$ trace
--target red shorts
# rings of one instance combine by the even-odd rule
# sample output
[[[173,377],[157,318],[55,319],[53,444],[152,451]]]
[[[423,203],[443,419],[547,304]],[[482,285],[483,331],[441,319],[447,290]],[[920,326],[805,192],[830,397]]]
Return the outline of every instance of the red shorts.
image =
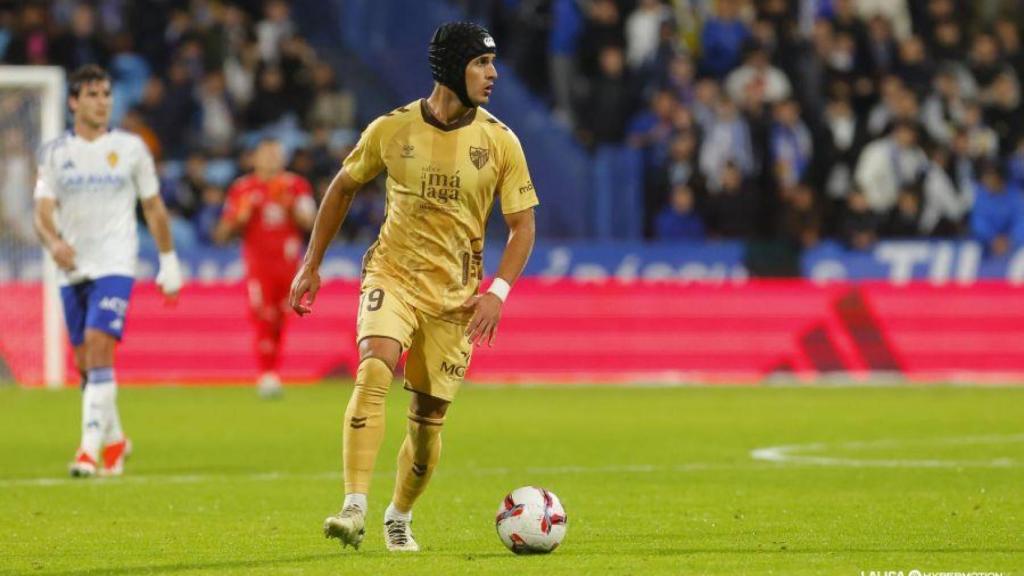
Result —
[[[292,274],[278,273],[264,273],[247,276],[247,288],[251,310],[255,313],[262,316],[268,310],[283,312],[287,306],[292,278]]]

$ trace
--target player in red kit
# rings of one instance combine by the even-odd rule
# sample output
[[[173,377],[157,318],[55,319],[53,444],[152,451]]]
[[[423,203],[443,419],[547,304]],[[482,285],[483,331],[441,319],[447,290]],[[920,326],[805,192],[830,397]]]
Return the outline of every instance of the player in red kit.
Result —
[[[247,286],[252,318],[256,329],[255,350],[261,373],[258,382],[259,394],[265,397],[279,396],[282,383],[277,375],[290,284],[302,256],[304,234],[311,229],[315,218],[316,208],[309,182],[301,176],[285,171],[284,153],[280,141],[265,138],[257,147],[252,156],[253,172],[236,180],[229,190],[223,215],[214,236],[220,244],[237,235],[241,236],[247,275]]]

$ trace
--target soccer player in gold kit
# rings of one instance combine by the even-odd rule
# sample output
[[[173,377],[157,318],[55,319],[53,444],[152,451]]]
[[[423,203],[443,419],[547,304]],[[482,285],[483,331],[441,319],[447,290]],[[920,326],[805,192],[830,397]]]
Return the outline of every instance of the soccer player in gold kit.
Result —
[[[493,342],[505,299],[526,264],[535,240],[534,209],[538,202],[519,141],[509,129],[479,105],[488,103],[497,74],[494,64],[495,43],[486,30],[472,23],[454,22],[438,27],[429,45],[429,60],[435,84],[430,96],[383,115],[369,125],[327,190],[304,261],[291,286],[290,304],[299,315],[310,314],[320,283],[318,270],[330,240],[335,236],[358,188],[386,170],[387,215],[378,239],[364,256],[357,328],[360,361],[351,398],[346,410],[343,435],[345,499],[341,512],[325,520],[324,533],[356,548],[363,539],[368,489],[384,430],[384,401],[402,352],[408,351],[404,387],[412,392],[405,439],[398,456],[398,471],[392,500],[384,515],[384,536],[389,551],[418,551],[410,526],[413,505],[425,489],[439,459],[443,419],[466,373],[474,345]],[[497,199],[509,228],[508,240],[496,276],[485,293],[480,293],[486,220]]]

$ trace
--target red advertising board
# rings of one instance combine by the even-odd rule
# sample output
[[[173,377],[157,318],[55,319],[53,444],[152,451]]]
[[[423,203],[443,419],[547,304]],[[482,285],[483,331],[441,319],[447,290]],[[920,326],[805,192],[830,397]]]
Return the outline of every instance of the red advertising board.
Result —
[[[525,279],[518,283],[507,305],[494,349],[480,348],[475,354],[467,377],[472,381],[605,382],[694,382],[755,383],[773,375],[810,379],[826,376],[869,378],[880,374],[917,380],[1007,381],[1024,377],[1024,302],[1017,287],[1004,283],[977,283],[970,286],[895,285],[875,283],[817,285],[806,281],[774,281],[714,286],[671,283],[589,283]],[[132,300],[123,343],[116,359],[119,379],[129,384],[251,382],[257,375],[243,283],[188,285],[176,307],[166,307],[153,284],[138,284]],[[358,288],[355,282],[326,283],[318,298],[313,316],[289,319],[282,374],[286,380],[308,382],[331,376],[350,376],[356,364],[354,333]],[[0,328],[0,354],[19,382],[38,383],[41,379],[41,353],[39,287],[31,284],[0,285],[0,317],[16,319]]]

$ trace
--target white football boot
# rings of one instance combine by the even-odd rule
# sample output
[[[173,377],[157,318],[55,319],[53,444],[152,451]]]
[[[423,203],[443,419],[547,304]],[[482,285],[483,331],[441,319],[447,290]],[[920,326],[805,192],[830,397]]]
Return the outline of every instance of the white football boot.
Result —
[[[357,506],[350,505],[345,507],[337,514],[325,519],[323,529],[325,537],[338,539],[344,547],[351,545],[358,550],[365,533],[365,514],[361,508]]]
[[[387,548],[389,551],[404,552],[419,552],[419,547],[413,536],[410,525],[411,521],[392,519],[385,522],[384,527],[384,535]]]

